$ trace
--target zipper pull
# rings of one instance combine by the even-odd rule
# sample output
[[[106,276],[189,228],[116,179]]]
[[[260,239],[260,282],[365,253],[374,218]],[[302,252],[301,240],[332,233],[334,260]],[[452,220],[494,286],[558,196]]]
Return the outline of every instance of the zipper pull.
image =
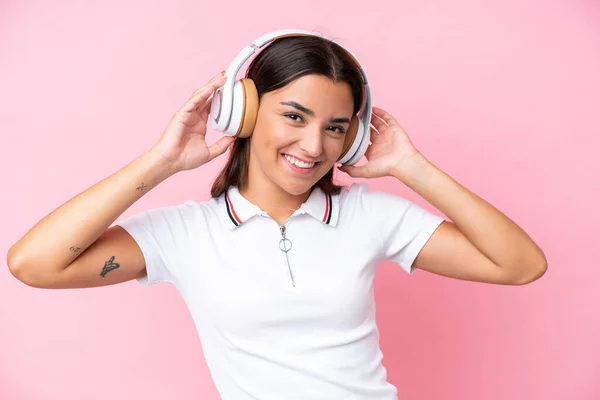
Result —
[[[282,237],[282,238],[279,243],[279,247],[282,252],[283,250],[286,260],[286,262],[292,283],[295,288],[295,281],[292,273],[291,268],[289,261],[288,254],[289,250],[291,250],[292,246],[292,244],[290,240],[286,237],[286,230],[285,226],[280,226],[280,230]]]

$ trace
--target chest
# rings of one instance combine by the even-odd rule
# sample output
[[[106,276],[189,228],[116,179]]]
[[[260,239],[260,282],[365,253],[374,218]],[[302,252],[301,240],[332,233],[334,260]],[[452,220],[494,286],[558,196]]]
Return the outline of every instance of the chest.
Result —
[[[253,336],[275,335],[292,330],[297,333],[327,334],[360,326],[374,312],[373,295],[373,280],[378,260],[377,238],[360,231],[334,228],[306,218],[299,218],[288,221],[283,230],[276,222],[267,218],[249,222],[229,234],[228,246],[218,245],[225,238],[212,236],[199,241],[195,250],[194,265],[189,266],[182,292],[192,313],[197,313],[228,334],[242,334],[249,339]]]

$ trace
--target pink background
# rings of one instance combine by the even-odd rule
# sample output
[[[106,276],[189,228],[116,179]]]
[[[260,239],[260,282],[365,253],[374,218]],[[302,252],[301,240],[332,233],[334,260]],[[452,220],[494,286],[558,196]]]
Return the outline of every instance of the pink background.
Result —
[[[545,250],[550,267],[543,279],[524,287],[503,287],[446,279],[422,272],[409,277],[395,265],[384,263],[375,280],[384,363],[402,399],[565,399],[600,399],[600,275],[597,198],[600,193],[600,5],[592,0],[532,1],[377,1],[231,2],[167,1],[40,2],[7,0],[0,3],[0,128],[1,219],[0,250],[2,254],[38,220],[70,198],[130,162],[156,141],[173,113],[197,87],[226,66],[244,45],[267,31],[291,27],[317,30],[340,40],[361,59],[371,80],[375,104],[389,110],[403,124],[417,146],[432,162],[517,221]],[[0,268],[0,399],[218,399],[218,395],[206,367],[190,315],[176,290],[166,283],[145,289],[134,282],[103,288],[57,291],[33,289],[12,278],[7,268]],[[207,200],[210,183],[224,161],[222,157],[205,167],[172,177],[127,210],[123,217],[147,209],[192,199]],[[437,213],[434,208],[397,181],[382,179],[369,182],[375,187],[402,195]]]

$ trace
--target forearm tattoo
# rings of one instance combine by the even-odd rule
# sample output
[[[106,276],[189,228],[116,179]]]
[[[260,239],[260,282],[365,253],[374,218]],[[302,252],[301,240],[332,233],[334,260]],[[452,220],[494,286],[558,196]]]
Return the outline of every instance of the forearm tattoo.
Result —
[[[142,182],[140,186],[137,187],[137,191],[138,190],[142,192],[146,191],[145,190],[148,186],[143,183],[145,182]]]
[[[72,251],[76,253],[79,253],[83,250],[80,247],[76,246],[72,246],[70,249],[70,251]]]
[[[105,277],[107,273],[111,271],[120,267],[120,263],[114,263],[113,261],[115,260],[115,256],[112,256],[109,260],[105,262],[104,266],[100,274],[103,277]]]

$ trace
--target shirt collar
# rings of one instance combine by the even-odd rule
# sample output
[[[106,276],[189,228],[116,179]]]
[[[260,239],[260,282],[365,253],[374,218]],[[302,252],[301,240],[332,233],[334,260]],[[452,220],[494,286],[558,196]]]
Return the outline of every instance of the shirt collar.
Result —
[[[231,187],[218,199],[222,206],[220,212],[226,226],[232,229],[241,225],[249,219],[257,215],[269,216],[265,212],[241,195],[237,187]],[[326,225],[335,226],[337,222],[339,213],[339,195],[326,194],[320,187],[314,187],[308,198],[294,214],[306,213]]]

